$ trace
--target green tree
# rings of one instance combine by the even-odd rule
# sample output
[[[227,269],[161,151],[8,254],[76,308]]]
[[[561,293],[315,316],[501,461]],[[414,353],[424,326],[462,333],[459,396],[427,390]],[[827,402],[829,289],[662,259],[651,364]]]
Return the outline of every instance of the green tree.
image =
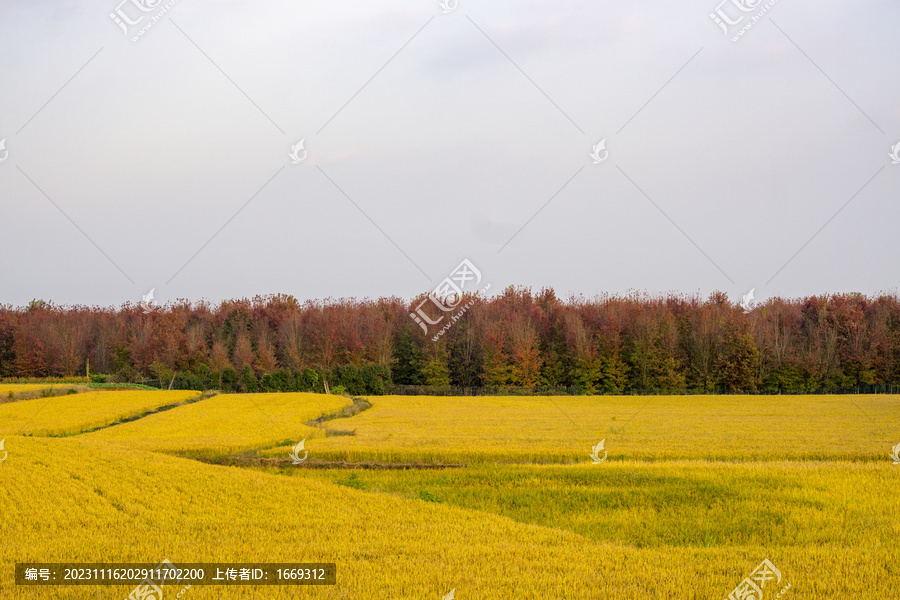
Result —
[[[449,380],[451,384],[464,387],[472,387],[481,385],[483,369],[483,352],[473,327],[463,318],[457,324],[448,343],[449,353],[448,364]]]
[[[256,393],[258,390],[258,385],[257,378],[254,371],[250,365],[246,365],[241,372],[241,388],[244,393]]]
[[[394,348],[391,378],[395,384],[404,385],[424,385],[426,381],[424,373],[424,360],[422,350],[408,324],[400,334]]]
[[[759,353],[754,341],[749,332],[749,324],[745,321],[731,321],[725,326],[723,334],[724,338],[723,350],[716,361],[716,368],[718,381],[723,388],[730,392],[756,392],[758,385],[757,378]]]
[[[620,393],[625,389],[628,379],[628,366],[622,358],[618,348],[604,350],[601,358],[602,370],[602,376],[599,390],[607,394],[616,394]]]

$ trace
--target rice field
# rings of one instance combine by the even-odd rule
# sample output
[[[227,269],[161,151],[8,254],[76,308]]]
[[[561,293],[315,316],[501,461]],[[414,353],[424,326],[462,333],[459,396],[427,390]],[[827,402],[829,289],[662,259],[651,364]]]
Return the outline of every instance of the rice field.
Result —
[[[187,401],[201,396],[200,392],[188,391],[103,391],[18,401],[0,405],[0,435],[13,435],[60,436],[71,435],[110,425],[162,407]]]
[[[750,543],[708,546],[665,544],[642,547],[593,539],[558,526],[526,524],[509,517],[443,503],[355,489],[305,476],[290,477],[211,465],[125,448],[100,447],[78,437],[66,439],[14,438],[15,454],[0,469],[0,502],[5,508],[0,527],[0,562],[9,567],[14,561],[154,561],[166,556],[173,561],[336,561],[339,584],[334,588],[191,588],[190,598],[325,598],[386,597],[402,599],[439,598],[455,587],[457,598],[661,598],[667,599],[723,597],[766,556],[778,565],[797,598],[895,598],[897,574],[895,564],[896,539],[886,530],[879,546],[874,536],[860,545]],[[11,567],[0,570],[4,598],[124,598],[128,587],[17,588],[11,584]],[[587,498],[580,512],[615,511],[617,507],[595,504]],[[533,494],[521,496],[521,504],[540,502]]]
[[[12,582],[12,564],[18,561],[176,562],[336,562],[338,585],[331,587],[192,587],[184,598],[343,598],[442,599],[454,588],[454,599],[723,599],[767,557],[783,574],[777,588],[766,588],[766,600],[790,584],[779,600],[856,598],[895,600],[900,589],[900,503],[900,468],[887,456],[900,439],[897,396],[448,398],[372,397],[370,409],[314,427],[307,422],[347,407],[348,398],[315,394],[219,395],[64,439],[41,437],[40,429],[6,437],[7,459],[0,463],[0,598],[122,599],[131,591],[127,586],[17,587]],[[298,466],[285,461],[262,467],[218,466],[189,458],[268,455],[282,458],[305,435],[310,459]],[[74,431],[84,427],[76,395],[53,398],[54,427]],[[595,465],[587,455],[605,437],[608,458]],[[370,468],[335,468],[334,461],[365,462]],[[396,468],[449,465],[453,468]]]
[[[728,463],[699,461],[672,461],[659,464],[625,461],[598,465],[537,466],[533,465],[479,465],[464,469],[424,469],[410,470],[366,469],[332,470],[285,467],[262,469],[267,472],[328,482],[365,491],[414,500],[425,500],[505,516],[515,521],[567,530],[594,541],[641,548],[679,547],[696,548],[753,546],[770,547],[831,545],[836,548],[870,548],[891,543],[900,536],[900,506],[894,497],[900,483],[900,469],[891,469],[890,461],[879,463],[846,462],[838,464],[819,462]]]
[[[49,389],[54,386],[51,384],[4,384],[0,383],[0,395],[6,395],[10,393],[17,394],[17,393]],[[57,385],[54,387],[65,387],[63,386]],[[71,387],[75,387],[74,383]]]
[[[304,439],[323,435],[320,430],[305,424],[311,420],[335,412],[351,404],[351,400],[341,396],[306,393],[273,393],[269,394],[225,394],[151,415],[139,420],[94,432],[85,436],[89,440],[107,443],[123,444],[130,447],[196,457],[213,457],[282,445],[292,445]]]
[[[464,397],[378,396],[368,398],[373,407],[351,418],[333,422],[329,426],[355,435],[327,437],[310,450],[311,458],[347,462],[488,463],[588,463],[592,446],[604,439],[609,461],[657,461],[682,460],[735,461],[808,460],[876,461],[886,458],[900,433],[900,397],[892,395],[819,396],[734,396],[654,396]],[[261,452],[270,456],[284,455],[287,447]]]
[[[45,398],[53,396],[81,393],[92,391],[97,391],[86,385],[77,383],[65,384],[29,384],[0,384],[0,404],[38,398]]]

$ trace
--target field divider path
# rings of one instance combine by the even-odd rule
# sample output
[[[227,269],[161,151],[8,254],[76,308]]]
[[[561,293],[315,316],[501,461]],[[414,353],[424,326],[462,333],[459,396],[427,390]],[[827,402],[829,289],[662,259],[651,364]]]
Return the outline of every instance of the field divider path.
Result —
[[[34,399],[45,398],[83,393],[93,391],[91,387],[81,384],[71,384],[73,385],[51,386],[39,389],[18,391],[5,391],[0,384],[0,404],[4,404]]]
[[[217,390],[204,392],[198,396],[174,403],[155,408],[136,415],[125,417],[113,423],[89,429],[76,433],[57,435],[49,435],[40,437],[74,437],[90,433],[142,419],[154,414],[171,410],[178,407],[187,405],[211,398],[219,393]]]
[[[444,464],[438,463],[385,463],[374,461],[357,462],[343,461],[328,461],[317,459],[307,459],[303,464],[302,468],[315,469],[359,469],[382,470],[457,469],[464,468],[471,465],[461,463],[457,464],[453,463]],[[233,466],[245,468],[262,467],[281,467],[294,466],[291,458],[271,458],[252,456],[229,456],[216,458],[190,457],[195,460],[208,464],[213,464],[223,466]]]
[[[308,426],[320,428],[327,431],[323,424],[329,421],[344,418],[349,418],[371,408],[372,404],[367,399],[354,396],[350,398],[354,401],[350,406],[345,407],[340,410],[330,414],[321,416],[315,419],[305,422]],[[353,435],[345,433],[338,433],[338,435]]]
[[[277,466],[294,463],[291,459],[271,458],[265,458],[259,457],[259,452],[281,447],[286,443],[294,443],[290,441],[283,440],[223,457],[190,457],[205,463],[234,466]],[[330,430],[323,425],[331,421],[344,418],[349,418],[371,408],[371,404],[366,398],[352,397],[353,403],[334,412],[320,416],[305,422],[305,425],[319,429],[324,433],[324,437],[355,435],[355,431],[337,430]],[[329,468],[325,465],[334,464],[336,468],[379,468],[377,467],[353,466],[338,466],[342,464],[355,465],[363,463],[349,463],[345,461],[323,461],[315,459],[310,459],[317,464],[315,468]],[[394,467],[383,467],[386,468],[403,468],[399,466]],[[425,468],[424,465],[417,468]]]

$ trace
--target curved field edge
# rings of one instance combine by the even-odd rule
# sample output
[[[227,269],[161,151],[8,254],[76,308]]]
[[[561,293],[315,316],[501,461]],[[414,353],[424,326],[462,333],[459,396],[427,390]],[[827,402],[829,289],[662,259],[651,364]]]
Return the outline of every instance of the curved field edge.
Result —
[[[176,405],[201,396],[199,391],[101,391],[28,400],[0,405],[0,433],[19,434],[38,436],[68,436],[100,428],[124,421],[164,407]]]
[[[326,418],[341,410],[351,410],[355,405],[351,399],[341,396],[307,393],[263,393],[259,394],[220,394],[196,403],[182,406],[127,423],[85,434],[82,438],[100,443],[120,445],[190,457],[215,457],[247,453],[252,455],[259,449],[285,445],[291,447],[302,440],[325,436],[326,429],[308,423],[315,420]]]
[[[767,547],[812,546],[869,550],[879,545],[895,546],[900,534],[900,504],[896,503],[895,490],[900,489],[900,471],[887,461],[878,463],[822,462],[720,463],[689,461],[675,461],[664,463],[612,463],[574,466],[480,465],[450,470],[327,470],[292,467],[262,468],[264,472],[337,484],[372,493],[446,504],[509,517],[517,521],[567,530],[595,541],[642,548],[760,546]]]
[[[724,597],[766,556],[778,565],[797,596],[816,600],[864,596],[876,600],[894,598],[897,573],[891,571],[894,556],[884,550],[746,547],[723,549],[639,549],[596,543],[565,531],[517,523],[511,519],[429,502],[369,494],[328,483],[208,465],[174,457],[124,448],[111,451],[80,438],[58,439],[13,438],[15,451],[0,469],[0,505],[4,506],[4,518],[0,523],[0,584],[7,599],[70,598],[75,600],[128,595],[128,586],[96,587],[30,588],[12,585],[13,563],[21,561],[154,562],[166,557],[175,562],[269,561],[274,562],[336,562],[339,582],[335,588],[271,587],[194,587],[189,593],[196,598],[341,598],[388,597],[403,600],[439,598],[454,587],[460,599],[512,598],[526,600],[545,598],[634,600],[649,597],[669,599]]]
[[[123,417],[113,422],[81,431],[77,433],[68,435],[81,435],[120,425],[145,418],[157,413],[168,411],[182,406],[202,401],[212,397],[218,393],[217,391],[206,391],[202,392],[196,392],[196,395],[181,399],[174,402],[153,408],[143,412]]]
[[[7,395],[10,393],[16,394],[26,392],[31,392],[54,388],[67,388],[88,387],[80,384],[70,384],[70,385],[55,383],[57,384],[30,384],[26,383],[22,384],[10,383],[0,383],[0,396]]]
[[[92,390],[89,386],[77,384],[65,385],[14,384],[0,385],[0,404],[8,403],[37,398],[44,398],[54,396],[70,395],[74,394],[87,392]]]

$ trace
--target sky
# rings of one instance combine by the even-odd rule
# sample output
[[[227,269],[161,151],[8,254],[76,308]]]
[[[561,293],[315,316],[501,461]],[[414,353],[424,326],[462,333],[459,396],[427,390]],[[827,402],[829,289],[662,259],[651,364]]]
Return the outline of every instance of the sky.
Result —
[[[496,293],[507,286],[553,287],[559,296],[675,292],[705,295],[720,289],[736,300],[753,288],[757,299],[843,292],[896,292],[898,288],[900,145],[900,62],[897,57],[900,6],[895,2],[715,0],[616,2],[384,1],[330,2],[203,0],[2,1],[0,18],[0,304],[23,305],[35,297],[59,304],[114,306],[137,302],[152,288],[158,304],[181,299],[214,301],[278,293],[305,299],[411,297],[433,289],[467,258]]]

